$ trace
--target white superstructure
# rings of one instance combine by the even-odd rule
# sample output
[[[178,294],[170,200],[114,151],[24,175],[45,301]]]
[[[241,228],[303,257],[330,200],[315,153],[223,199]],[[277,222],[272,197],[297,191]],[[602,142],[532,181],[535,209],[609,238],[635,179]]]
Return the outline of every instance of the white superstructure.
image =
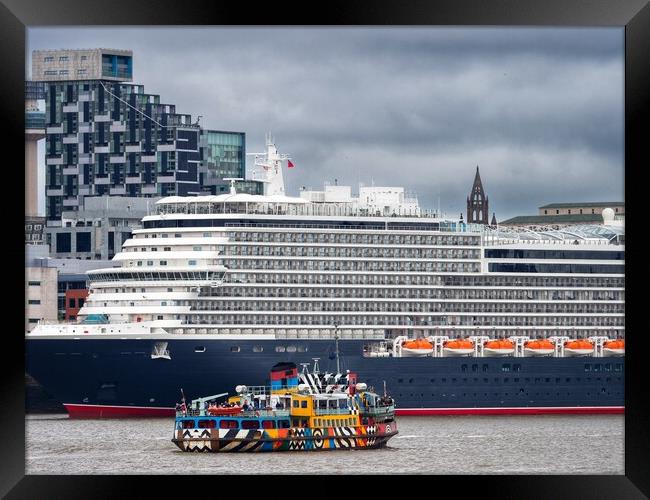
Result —
[[[300,197],[285,196],[281,180],[281,157],[269,138],[267,158],[257,160],[265,169],[269,189],[264,196],[232,192],[216,196],[166,197],[157,202],[157,214],[143,218],[144,229],[136,230],[115,258],[123,267],[89,271],[91,292],[78,316],[79,320],[119,326],[122,331],[130,324],[151,325],[170,334],[216,334],[324,339],[335,338],[393,339],[399,336],[498,337],[622,337],[624,333],[624,235],[622,227],[587,226],[547,232],[517,231],[463,223],[420,208],[415,197],[405,195],[403,188],[366,187],[354,198],[348,186],[331,186],[323,191],[303,191]]]

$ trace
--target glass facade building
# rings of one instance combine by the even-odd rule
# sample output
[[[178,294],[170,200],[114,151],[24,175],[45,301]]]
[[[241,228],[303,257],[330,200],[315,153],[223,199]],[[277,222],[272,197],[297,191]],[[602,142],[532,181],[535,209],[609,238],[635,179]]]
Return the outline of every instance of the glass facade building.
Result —
[[[245,134],[241,132],[218,131],[212,130],[201,130],[201,154],[200,183],[204,191],[214,195],[226,193],[230,191],[230,183],[223,178],[245,178],[246,168],[246,145]],[[263,189],[261,181],[236,181],[235,185],[237,192],[243,192],[251,194],[263,194]]]

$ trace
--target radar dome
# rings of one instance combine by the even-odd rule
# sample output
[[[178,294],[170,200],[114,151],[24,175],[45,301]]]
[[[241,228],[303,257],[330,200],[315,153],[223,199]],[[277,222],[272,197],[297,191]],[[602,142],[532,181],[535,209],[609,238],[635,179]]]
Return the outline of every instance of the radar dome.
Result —
[[[606,208],[602,210],[602,215],[604,222],[613,221],[615,217],[615,213],[613,209],[611,208]]]

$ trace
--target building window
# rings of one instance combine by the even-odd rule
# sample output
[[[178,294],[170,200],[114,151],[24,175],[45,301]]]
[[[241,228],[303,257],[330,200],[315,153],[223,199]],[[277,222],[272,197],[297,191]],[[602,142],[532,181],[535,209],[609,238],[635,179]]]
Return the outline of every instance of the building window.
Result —
[[[59,58],[59,62],[67,62],[68,60],[68,56],[60,56]]]
[[[545,215],[549,212],[545,209],[544,212]]]
[[[559,214],[559,209],[557,209],[556,212],[556,214]]]
[[[48,56],[44,58],[44,62],[53,62],[54,58],[53,56]]]
[[[33,300],[28,300],[28,304],[33,305],[38,305],[42,302],[39,300],[35,299]]]
[[[85,75],[87,71],[86,69],[78,69],[77,72],[78,75]]]
[[[75,308],[76,306],[76,300],[74,298],[70,298],[69,300],[68,307],[71,308]]]
[[[189,260],[188,263],[188,265],[193,266],[197,265],[196,264],[196,260]]]
[[[59,75],[68,75],[68,70],[59,70]]]
[[[47,70],[43,73],[47,76],[52,76],[57,74],[58,73],[54,70]]]
[[[579,212],[581,214],[583,214],[583,209],[580,209]]]
[[[568,214],[571,214],[571,209],[568,209]]]
[[[28,322],[31,324],[35,324],[39,322],[39,319],[33,318],[29,318]]]
[[[29,281],[28,284],[30,286],[40,286],[41,284],[41,282],[39,281]]]
[[[87,60],[87,56],[83,55],[82,55],[80,59],[83,61],[83,60]]]

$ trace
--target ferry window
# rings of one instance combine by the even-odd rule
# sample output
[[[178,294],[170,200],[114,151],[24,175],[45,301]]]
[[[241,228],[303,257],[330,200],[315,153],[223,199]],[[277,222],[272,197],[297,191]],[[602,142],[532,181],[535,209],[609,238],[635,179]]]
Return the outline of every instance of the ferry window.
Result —
[[[258,429],[259,427],[259,421],[255,420],[242,420],[241,423],[241,428],[244,429]]]
[[[153,261],[149,260],[148,262],[147,260],[147,266],[153,266]]]
[[[228,420],[224,419],[219,422],[219,427],[223,429],[229,429],[238,428],[238,424],[236,420]]]
[[[591,371],[591,365],[588,363],[587,362],[584,366],[584,371]]]
[[[472,367],[472,372],[477,372],[478,370],[478,364],[473,364]]]
[[[189,260],[188,263],[188,265],[193,266],[197,265],[196,264],[196,260]]]
[[[263,352],[263,347],[261,346],[254,346],[253,348],[253,352]]]
[[[183,236],[179,233],[175,233],[174,236],[176,238],[180,238]]]
[[[502,372],[509,372],[510,370],[510,364],[503,364],[502,367]]]
[[[240,347],[238,346],[231,346],[230,351],[233,352],[240,352]]]
[[[276,352],[285,352],[285,347],[283,346],[276,346],[275,349]]]
[[[482,370],[483,372],[487,372],[488,370],[488,366],[487,364],[483,364],[482,366]]]
[[[413,377],[412,379],[411,377],[409,380],[409,383],[413,383],[414,381]]]
[[[307,402],[308,401],[305,400],[301,401],[301,408],[307,408]]]
[[[298,352],[307,352],[308,350],[307,346],[300,345],[302,346],[298,346]]]
[[[519,364],[514,364],[513,367],[513,371],[518,372],[521,370],[521,365]]]
[[[163,251],[171,251],[171,247],[163,247]]]
[[[286,348],[287,352],[296,352],[297,349],[295,345],[291,345]]]
[[[183,420],[182,424],[184,429],[190,429],[195,427],[194,420]]]
[[[204,232],[206,233],[203,233],[203,237],[210,237],[211,235],[212,234],[208,232]]]
[[[430,379],[431,384],[432,383],[435,383],[435,377],[434,379]]]
[[[215,428],[216,426],[216,422],[213,418],[208,420],[199,420],[198,423],[198,427],[201,428]]]
[[[400,378],[396,381],[399,383],[403,383],[403,379],[401,378]]]
[[[604,365],[604,370],[607,371],[611,371],[611,365],[612,364],[608,363]]]
[[[206,351],[206,347],[204,346],[196,346],[194,350],[196,351],[194,352],[204,352]]]
[[[293,403],[293,407],[295,408],[299,408],[299,402],[298,400],[294,400]]]
[[[467,372],[468,370],[468,366],[467,364],[463,364],[461,367],[461,371],[463,372]]]
[[[162,238],[168,238],[169,235],[167,234],[162,234]]]
[[[599,364],[594,364],[593,367],[593,371],[597,372],[601,371],[601,365]]]
[[[617,363],[615,366],[615,371],[622,371],[622,364]]]
[[[278,428],[290,428],[290,421],[288,420],[279,420],[278,423]]]
[[[441,379],[442,383],[446,383],[447,379],[445,378],[443,378]]]
[[[274,429],[276,428],[276,424],[274,420],[266,420],[262,421],[262,428],[267,429]]]

